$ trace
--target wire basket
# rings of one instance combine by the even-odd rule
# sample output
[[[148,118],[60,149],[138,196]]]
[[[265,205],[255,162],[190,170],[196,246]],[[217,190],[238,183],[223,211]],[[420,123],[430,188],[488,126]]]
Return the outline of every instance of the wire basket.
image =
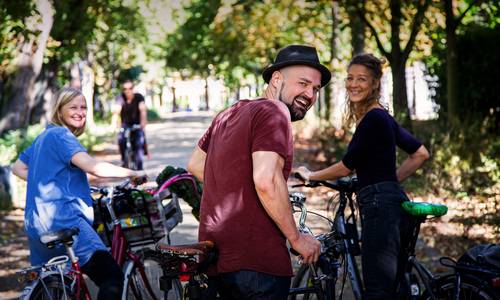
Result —
[[[177,195],[170,193],[167,188],[159,194],[154,196],[146,192],[134,189],[124,189],[114,194],[113,201],[113,209],[122,227],[123,232],[129,244],[133,245],[141,245],[155,243],[161,239],[166,235],[178,224],[182,221],[182,212],[179,205]],[[102,204],[100,200],[94,201],[94,227],[107,247],[111,246],[113,224],[109,213],[105,205]]]

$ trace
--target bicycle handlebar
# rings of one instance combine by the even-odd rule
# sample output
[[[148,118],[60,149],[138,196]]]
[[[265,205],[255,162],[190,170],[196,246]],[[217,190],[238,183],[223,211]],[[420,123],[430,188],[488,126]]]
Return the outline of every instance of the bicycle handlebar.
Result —
[[[190,180],[193,186],[195,192],[199,195],[201,191],[198,191],[198,188],[195,180],[193,175],[191,173],[187,172],[185,173],[179,174],[172,177],[165,181],[158,189],[154,194],[154,197],[158,195],[164,190],[174,183],[181,180]]]
[[[294,172],[293,175],[297,179],[303,182],[299,184],[292,185],[293,188],[298,187],[309,187],[314,188],[320,186],[324,186],[337,191],[342,192],[355,192],[357,187],[357,177],[344,177],[340,178],[335,181],[323,181],[325,180],[317,181],[307,180],[301,176],[299,172]]]

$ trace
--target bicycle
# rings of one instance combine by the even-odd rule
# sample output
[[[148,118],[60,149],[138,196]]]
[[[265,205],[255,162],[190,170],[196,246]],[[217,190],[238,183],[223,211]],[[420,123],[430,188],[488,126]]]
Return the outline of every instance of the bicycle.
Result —
[[[163,292],[158,289],[158,283],[161,276],[161,270],[158,259],[147,254],[147,248],[136,252],[131,250],[131,246],[142,246],[155,243],[165,237],[169,245],[170,241],[170,232],[178,223],[182,222],[182,214],[177,195],[168,191],[170,186],[181,180],[189,180],[195,185],[194,178],[188,173],[174,176],[162,184],[153,194],[149,202],[139,190],[130,188],[127,182],[119,186],[93,190],[102,195],[97,201],[97,208],[105,206],[109,214],[109,219],[105,215],[102,219],[108,219],[108,224],[112,224],[111,252],[113,257],[124,270],[124,293],[122,299],[160,299]],[[137,192],[140,196],[138,205],[142,207],[139,213],[133,214],[127,218],[119,218],[115,208],[121,205],[113,202],[117,199],[128,203],[132,200],[132,192]],[[179,280],[173,280],[171,289],[167,291],[173,299],[182,299],[182,287]],[[134,230],[133,235],[140,231],[140,239],[137,239],[129,244],[128,239],[125,233],[126,230]],[[152,211],[155,211],[156,219],[152,219]],[[122,206],[131,205],[126,203]]]
[[[46,234],[41,237],[41,241],[51,247],[63,243],[67,250],[67,255],[55,257],[45,264],[25,269],[18,272],[20,282],[29,282],[23,291],[22,299],[90,299],[89,292],[84,280],[78,261],[71,246],[73,242],[73,236],[78,234],[78,229],[74,228]],[[100,193],[101,197],[96,200],[98,208],[104,205],[109,213],[112,226],[111,252],[114,259],[124,268],[125,278],[122,299],[160,299],[160,292],[155,289],[159,272],[158,262],[151,257],[143,257],[141,251],[133,252],[122,227],[123,219],[119,219],[115,210],[115,197],[125,191],[136,190],[129,187],[129,182],[127,181],[120,185],[103,188],[92,188],[94,193]],[[154,193],[152,202],[156,204],[160,215],[166,217],[162,224],[166,236],[182,219],[182,212],[178,203],[177,196],[169,191],[168,187],[178,181],[187,179],[194,180],[190,174],[181,174],[171,178],[166,182]],[[182,293],[182,288],[179,281],[173,281],[174,287],[171,292],[175,299],[181,299]],[[156,242],[164,236],[151,236],[149,243]],[[65,267],[68,261],[72,262],[69,271]],[[122,201],[131,197],[127,195]],[[140,242],[134,245],[145,245]],[[162,203],[170,199],[169,203]],[[146,225],[151,228],[152,224]],[[144,204],[146,199],[142,198]]]
[[[145,252],[145,257],[159,262],[163,272],[163,274],[159,281],[160,289],[164,291],[164,300],[169,300],[168,293],[173,287],[173,283],[179,281],[186,282],[183,289],[182,299],[189,300],[193,300],[202,299],[204,294],[208,291],[208,277],[205,273],[209,266],[213,264],[217,258],[217,252],[212,241],[203,241],[198,243],[182,245],[157,244],[156,249]]]
[[[331,226],[330,232],[317,236],[322,245],[321,255],[316,265],[301,266],[293,281],[290,293],[291,299],[297,299],[297,295],[303,295],[304,299],[315,297],[319,299],[342,299],[347,276],[352,290],[352,297],[357,300],[362,299],[363,288],[362,282],[355,258],[360,252],[357,227],[357,221],[353,196],[356,190],[356,179],[350,179],[342,178],[334,182],[320,181],[312,181],[306,182],[300,177],[298,178],[304,182],[293,187],[313,187],[324,186],[339,192],[339,203],[333,221],[323,216],[320,216],[328,220]],[[415,248],[421,224],[429,217],[439,217],[447,213],[447,207],[443,205],[412,202],[403,202],[402,206],[405,211],[412,216],[412,233],[408,243],[403,250],[407,259],[401,275],[397,275],[400,281],[398,293],[407,299],[419,299],[423,295],[427,295],[428,299],[438,299],[435,294],[435,289],[438,279],[416,259]],[[292,202],[294,207],[300,207],[301,215],[299,222],[299,229],[307,227],[305,223],[307,214],[304,195],[302,200]],[[346,207],[350,207],[350,213],[346,218],[345,211]]]
[[[355,258],[360,253],[357,232],[357,219],[354,206],[353,197],[356,187],[356,180],[346,179],[340,179],[335,182],[317,181],[294,185],[291,187],[313,187],[324,186],[339,191],[339,203],[333,220],[321,215],[313,213],[329,223],[330,231],[315,237],[321,242],[321,254],[316,264],[302,265],[293,279],[289,294],[291,300],[300,299],[335,299],[338,292],[341,299],[347,274],[349,278],[355,299],[361,299],[362,289],[361,281]],[[300,193],[293,193],[290,198],[295,213],[297,208],[300,213],[298,227],[300,231],[313,234],[306,224],[308,212],[305,205],[306,197]],[[350,207],[350,214],[345,215],[346,207]],[[336,287],[338,279],[342,279],[340,287]]]
[[[155,281],[159,290],[163,292],[163,300],[171,299],[171,291],[175,289],[175,299],[198,299],[202,294],[204,289],[208,288],[207,281],[208,277],[204,273],[210,265],[217,257],[217,253],[212,242],[208,241],[193,244],[181,245],[170,245],[170,241],[168,238],[165,242],[161,242],[157,243],[155,249],[144,249],[141,254],[142,259],[146,261],[152,261],[159,265],[161,272],[156,273],[157,277]],[[164,182],[160,189],[173,183],[179,180],[190,180],[194,191],[198,193],[196,182],[190,173],[185,173],[173,177]],[[181,281],[186,283],[183,289],[180,283]],[[179,298],[179,287],[182,289]]]
[[[441,265],[451,268],[453,272],[437,279],[433,287],[433,292],[437,299],[446,299],[463,300],[467,299],[488,300],[500,299],[500,268],[487,265],[483,263],[474,263],[460,260],[456,261],[448,257],[442,257],[440,260]],[[422,299],[431,299],[429,294],[424,294]]]
[[[58,256],[51,259],[46,263],[40,266],[36,266],[26,269],[20,271],[18,279],[21,283],[26,282],[30,283],[24,289],[20,299],[32,300],[49,299],[81,299],[90,300],[91,298],[82,273],[78,260],[72,247],[73,241],[73,237],[79,233],[79,228],[69,228],[54,232],[46,233],[40,237],[40,241],[48,247],[53,248],[60,244],[64,244],[67,255]],[[68,272],[67,269],[68,260],[71,264]]]
[[[134,142],[137,137],[137,133],[141,130],[141,126],[137,124],[133,124],[135,125],[120,128],[120,134],[123,134],[125,141],[125,147],[123,155],[123,167],[128,168],[133,170],[137,170],[138,166],[138,159],[142,159],[142,157],[136,159],[138,149],[136,149],[136,143]]]

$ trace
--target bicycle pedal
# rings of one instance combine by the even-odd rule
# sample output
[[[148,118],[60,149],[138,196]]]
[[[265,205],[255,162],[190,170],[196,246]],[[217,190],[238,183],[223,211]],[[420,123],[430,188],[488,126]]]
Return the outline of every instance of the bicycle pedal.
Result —
[[[321,281],[326,279],[327,277],[327,275],[323,274],[318,276],[314,279],[317,281]]]

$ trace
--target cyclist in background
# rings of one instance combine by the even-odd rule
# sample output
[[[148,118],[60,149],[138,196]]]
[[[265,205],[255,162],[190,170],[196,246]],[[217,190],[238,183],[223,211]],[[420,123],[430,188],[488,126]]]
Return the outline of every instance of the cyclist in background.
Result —
[[[302,255],[305,264],[317,261],[320,251],[320,244],[313,236],[299,232],[293,218],[286,181],[291,170],[293,157],[293,139],[291,121],[301,120],[316,101],[320,89],[328,83],[331,77],[330,71],[320,64],[315,47],[291,45],[280,50],[274,63],[263,71],[263,78],[268,85],[262,98],[253,100],[241,100],[216,116],[211,125],[199,141],[188,164],[188,170],[204,183],[200,214],[199,240],[212,240],[219,251],[215,274],[208,286],[218,285],[218,291],[223,299],[287,299],[292,273],[290,257],[286,244],[287,239],[296,251]]]
[[[75,241],[73,246],[83,270],[99,287],[98,299],[120,299],[123,287],[123,273],[92,226],[94,216],[89,184],[86,173],[102,178],[133,178],[146,176],[144,171],[136,171],[97,161],[91,157],[76,138],[85,131],[87,105],[83,93],[73,88],[64,88],[59,93],[50,124],[19,157],[13,166],[13,173],[27,182],[27,188],[25,212],[25,230],[27,234],[30,250],[30,261],[33,266],[45,263],[52,257],[65,254],[64,246],[60,245],[53,249],[49,249],[40,242],[40,235],[74,227],[79,228],[80,233],[74,237]]]
[[[362,219],[362,269],[365,288],[364,300],[381,299],[396,299],[397,274],[405,259],[401,246],[406,244],[405,237],[409,236],[410,220],[401,207],[401,203],[409,200],[399,183],[415,172],[429,157],[428,151],[419,141],[397,123],[380,102],[382,67],[383,61],[370,54],[362,54],[354,57],[349,64],[347,78],[345,84],[348,96],[347,109],[347,124],[356,123],[356,130],[350,143],[347,152],[341,161],[327,168],[313,172],[302,166],[298,170],[306,180],[333,180],[350,174],[355,170],[358,180],[357,200],[360,206]],[[396,145],[407,152],[410,156],[396,169]]]
[[[134,153],[135,165],[138,170],[143,170],[143,158],[145,154],[148,155],[147,149],[147,145],[145,137],[145,130],[147,122],[147,110],[144,98],[140,93],[134,93],[134,83],[130,80],[126,80],[122,85],[122,93],[117,98],[117,107],[113,112],[113,118],[116,119],[119,115],[121,129],[118,136],[118,143],[122,161],[122,166],[125,166],[127,158],[125,154],[126,144],[126,140],[124,134],[124,129],[128,127],[131,128],[135,125],[140,125],[140,128],[132,131],[131,136],[135,151]],[[118,121],[114,121],[116,125]]]

